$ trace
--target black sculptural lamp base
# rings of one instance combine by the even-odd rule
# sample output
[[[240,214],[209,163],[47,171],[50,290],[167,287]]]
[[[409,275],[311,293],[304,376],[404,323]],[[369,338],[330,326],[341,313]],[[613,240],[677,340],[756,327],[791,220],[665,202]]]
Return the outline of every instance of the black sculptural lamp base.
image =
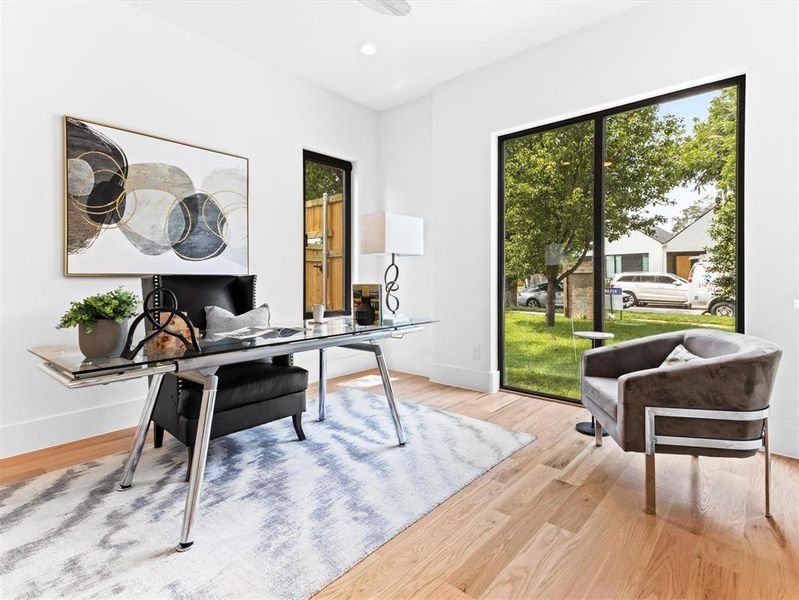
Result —
[[[396,315],[396,313],[399,308],[400,303],[398,297],[393,293],[399,290],[398,279],[400,273],[395,261],[395,253],[391,253],[391,263],[386,269],[384,274],[385,294],[386,294],[385,301],[387,309],[393,314]]]
[[[391,254],[392,259],[391,263],[387,268],[384,274],[384,282],[386,295],[385,300],[386,307],[391,314],[383,316],[383,323],[388,325],[408,323],[410,320],[406,315],[398,314],[400,303],[398,297],[393,293],[400,289],[398,282],[399,270],[395,260],[396,254]]]

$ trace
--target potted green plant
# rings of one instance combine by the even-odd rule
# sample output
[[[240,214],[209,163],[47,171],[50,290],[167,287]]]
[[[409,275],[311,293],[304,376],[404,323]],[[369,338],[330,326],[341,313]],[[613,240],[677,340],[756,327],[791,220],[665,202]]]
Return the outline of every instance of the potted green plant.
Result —
[[[139,300],[136,295],[120,287],[109,292],[90,296],[78,302],[72,302],[57,326],[58,329],[75,327],[79,328],[79,346],[82,353],[88,358],[119,356],[124,347],[128,328],[127,319],[135,314]]]

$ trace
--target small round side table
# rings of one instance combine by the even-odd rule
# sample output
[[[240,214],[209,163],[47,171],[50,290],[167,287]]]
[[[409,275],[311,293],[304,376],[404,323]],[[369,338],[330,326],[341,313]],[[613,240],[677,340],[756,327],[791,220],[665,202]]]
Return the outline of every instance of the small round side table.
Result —
[[[575,338],[586,339],[591,341],[592,349],[597,348],[602,346],[605,340],[609,340],[615,338],[614,334],[607,332],[585,331],[575,331],[573,334]],[[590,422],[579,422],[575,427],[577,431],[583,434],[591,436],[595,436],[595,420],[592,415]],[[609,435],[607,431],[603,431],[603,437]]]

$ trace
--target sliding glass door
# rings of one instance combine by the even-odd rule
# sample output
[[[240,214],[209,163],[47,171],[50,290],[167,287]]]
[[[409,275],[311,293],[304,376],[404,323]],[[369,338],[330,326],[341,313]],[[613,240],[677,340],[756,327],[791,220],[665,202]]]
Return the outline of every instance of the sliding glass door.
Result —
[[[703,327],[732,331],[736,330],[738,229],[737,224],[737,156],[738,86],[732,85],[627,110],[605,118],[604,197],[605,257],[622,255],[622,270],[605,273],[606,293],[605,329],[615,334],[614,342],[688,328]],[[623,262],[630,255],[641,256],[640,269],[637,261]]]
[[[500,306],[499,347],[501,381],[504,388],[574,400],[579,399],[579,354],[591,345],[573,334],[583,329],[613,333],[612,343],[665,332],[697,327],[742,331],[742,212],[743,76],[503,137],[499,141]]]
[[[593,120],[584,120],[508,138],[503,145],[504,251],[503,299],[505,324],[504,353],[504,383],[510,387],[534,390],[558,396],[570,395],[579,367],[577,349],[572,343],[572,331],[594,329],[594,269],[590,257],[593,253],[594,125]]]

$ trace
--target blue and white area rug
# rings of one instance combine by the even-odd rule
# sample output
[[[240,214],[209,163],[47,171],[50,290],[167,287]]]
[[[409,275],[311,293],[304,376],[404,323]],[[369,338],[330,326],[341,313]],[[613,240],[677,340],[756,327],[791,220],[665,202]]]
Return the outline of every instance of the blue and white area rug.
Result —
[[[399,406],[409,443],[399,448],[384,396],[352,390],[330,394],[326,422],[314,421],[316,406],[310,406],[304,423],[307,440],[298,442],[289,419],[211,441],[200,511],[194,532],[195,544],[188,553],[175,553],[187,489],[185,448],[173,440],[160,449],[146,446],[131,490],[115,492],[126,456],[119,454],[0,488],[0,595],[4,598],[307,598],[479,476],[535,438],[475,419],[403,402]]]

